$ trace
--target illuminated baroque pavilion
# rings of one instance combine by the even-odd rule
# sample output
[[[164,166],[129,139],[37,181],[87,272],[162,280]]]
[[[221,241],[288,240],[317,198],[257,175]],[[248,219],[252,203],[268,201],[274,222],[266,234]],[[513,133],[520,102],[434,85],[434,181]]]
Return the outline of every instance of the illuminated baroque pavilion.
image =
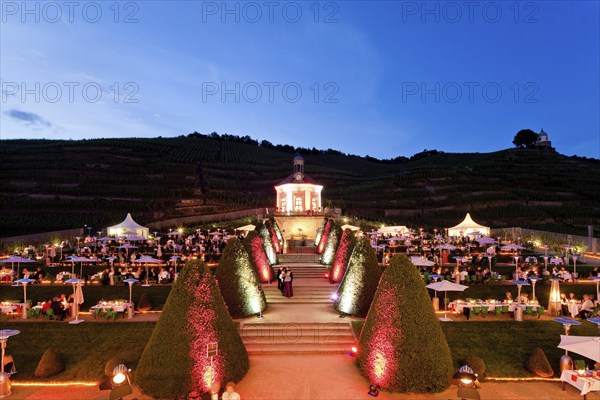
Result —
[[[298,155],[293,160],[293,170],[292,174],[275,186],[276,194],[276,213],[275,217],[286,241],[293,240],[300,240],[308,245],[315,239],[316,233],[323,219],[323,211],[321,193],[323,186],[318,184],[304,172],[304,158]]]
[[[322,208],[321,197],[322,185],[317,184],[314,180],[304,173],[304,159],[298,154],[293,160],[293,173],[277,185],[275,187],[277,193],[276,208],[277,212],[286,214],[295,213],[313,213],[320,212]]]

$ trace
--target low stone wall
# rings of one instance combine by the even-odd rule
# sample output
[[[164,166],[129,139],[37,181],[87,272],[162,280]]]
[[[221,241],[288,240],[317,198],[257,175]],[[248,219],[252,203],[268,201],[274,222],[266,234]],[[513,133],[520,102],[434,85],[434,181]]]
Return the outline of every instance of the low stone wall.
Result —
[[[153,222],[146,225],[151,229],[158,229],[158,230],[180,226],[185,225],[192,225],[227,220],[232,220],[250,217],[259,217],[257,218],[267,217],[265,208],[257,208],[253,209],[242,210],[220,213],[193,216],[177,218]]]
[[[581,236],[575,235],[530,229],[518,227],[511,227],[507,228],[491,229],[491,237],[506,237],[510,239],[513,239],[518,236],[526,238],[532,237],[539,238],[543,241],[557,241],[565,244],[569,242],[569,237],[571,240],[571,244],[577,246],[585,247],[587,252],[597,253],[600,249],[600,239],[598,238]]]
[[[25,235],[1,238],[0,239],[0,243],[7,245],[11,245],[17,243],[22,243],[26,245],[42,242],[47,242],[53,240],[61,240],[70,239],[75,237],[84,235],[83,228],[73,228],[64,230]]]

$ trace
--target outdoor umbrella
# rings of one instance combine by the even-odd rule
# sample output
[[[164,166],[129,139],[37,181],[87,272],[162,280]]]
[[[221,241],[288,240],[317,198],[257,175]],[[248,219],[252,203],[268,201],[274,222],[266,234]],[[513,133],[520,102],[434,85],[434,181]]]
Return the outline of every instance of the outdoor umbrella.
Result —
[[[527,281],[523,280],[512,280],[511,282],[517,285],[518,286],[518,290],[517,301],[518,303],[522,302],[520,301],[521,287],[524,285],[528,286],[530,285]]]
[[[596,299],[599,300],[600,298],[600,276],[592,276],[591,278],[596,284],[596,293],[597,291]]]
[[[74,296],[73,307],[73,312],[75,315],[75,319],[68,322],[71,324],[78,324],[85,321],[78,319],[80,305],[84,302],[84,298],[81,285],[83,281],[77,278],[66,280],[65,283],[69,283],[73,285]]]
[[[495,244],[497,243],[495,239],[487,237],[481,237],[474,240],[479,243],[482,246]]]
[[[450,282],[451,281],[443,280],[445,281],[435,282],[428,285],[427,284],[427,288],[432,289],[438,291],[444,291],[445,295],[444,300],[444,317],[439,319],[442,321],[451,321],[451,319],[447,317],[447,307],[446,305],[447,291],[463,291],[469,287],[467,286],[458,284]]]
[[[27,278],[23,279],[20,279],[15,281],[15,283],[24,285],[23,286],[24,294],[24,299],[23,303],[27,303],[26,294],[26,290],[27,284],[34,282],[35,282],[35,280]]]
[[[129,285],[129,303],[132,303],[132,285],[135,283],[139,282],[139,280],[134,278],[128,278],[123,281],[124,283],[128,283]]]
[[[561,335],[561,340],[558,348],[575,353],[587,358],[591,359],[596,362],[600,362],[600,337],[586,336],[573,336]]]
[[[176,256],[173,256],[169,259],[174,263],[175,269],[175,274],[177,274],[177,266],[178,260],[182,257],[174,255]]]
[[[20,263],[33,263],[37,262],[31,259],[18,256],[11,256],[0,260],[0,263],[5,263],[3,264],[11,263],[11,266],[13,273],[11,276],[11,282],[12,282],[14,274],[14,263],[18,263],[17,276],[20,274]]]
[[[157,259],[147,255],[143,255],[138,259],[134,261],[137,262],[145,264],[146,275],[145,284],[142,286],[150,286],[148,282],[148,273],[147,264],[150,263],[162,263],[163,261],[159,259]]]

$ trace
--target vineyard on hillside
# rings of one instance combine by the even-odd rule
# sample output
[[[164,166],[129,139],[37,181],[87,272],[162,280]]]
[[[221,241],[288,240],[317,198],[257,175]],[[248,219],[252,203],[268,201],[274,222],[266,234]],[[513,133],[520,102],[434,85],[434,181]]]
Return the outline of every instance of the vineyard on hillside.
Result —
[[[291,173],[293,153],[288,147],[281,149],[211,137],[103,139],[72,141],[42,140],[22,140],[2,141],[0,148],[0,237],[90,225],[101,227],[121,221],[127,212],[142,222],[192,215],[260,207],[273,207],[275,193],[272,187]],[[433,152],[397,163],[385,163],[354,156],[345,156],[335,152],[303,154],[306,164],[306,173],[324,185],[323,198],[325,205],[341,207],[345,214],[385,222],[427,227],[451,226],[461,220],[469,210],[479,222],[496,227],[519,226],[577,233],[585,232],[587,224],[600,225],[600,161],[565,156],[549,151],[513,149],[487,154],[454,154]]]

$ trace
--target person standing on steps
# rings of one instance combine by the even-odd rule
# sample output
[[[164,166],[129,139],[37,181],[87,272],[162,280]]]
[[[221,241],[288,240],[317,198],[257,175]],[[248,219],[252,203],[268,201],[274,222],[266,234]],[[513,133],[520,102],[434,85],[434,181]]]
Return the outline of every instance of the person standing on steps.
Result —
[[[293,279],[293,274],[290,270],[289,267],[286,267],[283,274],[284,279],[283,280],[283,295],[286,297],[293,297],[292,283]]]
[[[283,268],[280,266],[277,271],[276,273],[276,277],[278,286],[278,290],[280,290],[280,292],[283,292],[283,279],[282,281]]]

